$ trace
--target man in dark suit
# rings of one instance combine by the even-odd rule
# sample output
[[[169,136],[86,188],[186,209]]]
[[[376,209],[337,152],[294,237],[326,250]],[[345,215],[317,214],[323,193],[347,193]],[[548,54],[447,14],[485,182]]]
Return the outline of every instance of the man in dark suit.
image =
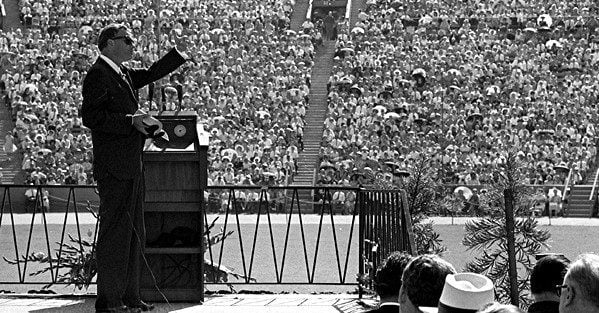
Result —
[[[561,285],[569,266],[569,260],[562,255],[548,255],[543,257],[538,260],[532,270],[530,278],[530,289],[533,302],[528,309],[528,313],[558,313],[560,297],[556,288],[557,285]]]
[[[82,87],[83,102],[81,112],[84,125],[91,129],[94,159],[94,176],[97,181],[100,200],[100,223],[96,253],[98,273],[97,288],[96,312],[135,312],[152,310],[154,306],[141,302],[139,290],[139,281],[145,235],[142,205],[144,197],[142,162],[142,153],[144,142],[149,135],[143,120],[150,118],[144,113],[139,113],[138,97],[137,90],[142,87],[165,76],[176,69],[186,61],[185,57],[174,48],[148,69],[133,69],[125,67],[122,63],[132,58],[134,40],[125,25],[111,24],[102,29],[98,39],[98,45],[101,55],[87,73]]]
[[[395,251],[390,254],[382,263],[377,270],[374,280],[374,286],[376,291],[379,296],[379,307],[375,309],[365,312],[366,313],[399,313],[399,305],[398,300],[402,282],[401,280],[404,269],[412,258],[412,256],[404,252]]]
[[[400,313],[420,313],[425,310],[432,308],[436,308],[441,297],[447,275],[456,273],[455,268],[450,263],[438,256],[433,254],[418,255],[410,261],[404,270],[402,277],[402,285],[399,293]]]

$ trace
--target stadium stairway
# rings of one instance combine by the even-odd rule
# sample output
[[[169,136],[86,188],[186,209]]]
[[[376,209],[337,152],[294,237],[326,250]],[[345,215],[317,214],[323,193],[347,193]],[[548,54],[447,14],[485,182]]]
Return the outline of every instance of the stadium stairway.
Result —
[[[327,108],[327,84],[333,64],[333,58],[335,47],[335,41],[325,41],[323,47],[319,47],[316,53],[315,59],[315,63],[312,70],[309,106],[306,109],[304,132],[303,140],[304,148],[300,154],[298,160],[298,171],[294,179],[294,185],[300,185],[311,186],[314,182],[314,173],[318,160]]]
[[[307,11],[309,7],[309,0],[297,0],[294,6],[293,12],[290,19],[290,29],[296,31],[298,34],[301,30],[301,26],[306,19]]]
[[[351,8],[349,26],[350,24],[350,30],[352,29],[358,20],[358,14],[365,9],[365,0],[353,0]]]
[[[0,0],[4,5],[5,10],[6,14],[3,21],[3,30],[8,30],[17,28],[21,28],[23,27],[20,21],[20,17],[19,0]]]
[[[332,69],[333,57],[335,49],[335,42],[326,40],[325,39],[324,46],[318,48],[315,57],[315,63],[312,70],[309,106],[306,109],[303,143],[303,149],[300,153],[297,162],[297,172],[294,178],[293,185],[304,186],[311,186],[314,184],[315,172],[317,170],[319,155],[324,127],[324,122],[327,110],[327,83]],[[300,210],[307,213],[314,211],[312,190],[299,190],[298,195],[300,203]]]
[[[595,192],[595,196],[589,200],[591,193],[595,177],[595,173],[597,169],[596,165],[590,168],[587,172],[585,181],[581,184],[572,186],[568,198],[568,202],[564,214],[567,217],[592,217],[594,204],[597,196],[597,189]]]
[[[593,185],[589,184],[590,185],[575,185],[571,187],[570,193],[566,209],[563,214],[567,217],[592,217],[593,213],[593,208],[595,200],[594,198],[590,200],[589,199]]]
[[[326,88],[331,72],[333,63],[333,58],[335,50],[335,41],[324,40],[324,47],[317,47],[317,49],[311,77],[310,104],[306,111],[303,144],[304,142],[304,148],[298,159],[298,171],[294,178],[294,184],[310,186],[314,184],[315,174],[318,169],[318,161],[324,127],[324,122],[327,111],[327,98],[328,92]],[[305,16],[299,13],[307,11],[307,0],[303,8],[304,4],[297,2],[294,10],[298,16],[293,15],[291,23],[293,30],[299,31]],[[350,15],[350,26],[356,23],[359,11],[365,7],[365,0],[353,0]]]

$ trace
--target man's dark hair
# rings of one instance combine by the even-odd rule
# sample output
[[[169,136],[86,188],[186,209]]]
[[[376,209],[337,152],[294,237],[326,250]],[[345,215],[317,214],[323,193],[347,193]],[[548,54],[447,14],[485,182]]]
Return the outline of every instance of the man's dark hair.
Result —
[[[407,265],[402,277],[402,284],[407,296],[414,306],[437,307],[445,283],[445,279],[448,274],[456,274],[455,268],[448,262],[436,255],[430,254],[426,255],[421,255],[416,257]]]
[[[532,294],[540,294],[546,292],[555,292],[555,286],[563,284],[564,277],[568,269],[569,262],[565,257],[558,255],[548,255],[538,260],[532,270],[530,278],[530,286]]]
[[[107,45],[107,41],[112,38],[117,34],[119,30],[124,29],[126,30],[128,28],[123,24],[111,23],[103,28],[100,33],[98,37],[98,41],[97,44],[100,51],[102,51]]]
[[[398,296],[402,284],[401,280],[403,272],[412,257],[412,256],[404,252],[395,251],[390,254],[382,263],[377,270],[374,281],[375,290],[381,298],[393,296]]]

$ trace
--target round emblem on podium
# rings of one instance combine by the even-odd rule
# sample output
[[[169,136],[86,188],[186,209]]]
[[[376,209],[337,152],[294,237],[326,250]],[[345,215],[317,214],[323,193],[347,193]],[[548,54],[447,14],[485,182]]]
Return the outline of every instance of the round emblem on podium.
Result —
[[[177,137],[181,137],[185,136],[185,135],[187,131],[186,127],[183,125],[176,125],[174,129],[174,133]]]

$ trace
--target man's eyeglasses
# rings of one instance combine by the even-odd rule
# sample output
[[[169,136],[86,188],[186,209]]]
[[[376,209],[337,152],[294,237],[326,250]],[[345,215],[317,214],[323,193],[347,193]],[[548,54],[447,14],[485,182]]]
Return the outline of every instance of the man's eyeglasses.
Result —
[[[562,290],[562,289],[570,287],[567,285],[556,285],[555,288],[556,288],[556,292],[558,296],[561,296]]]
[[[111,39],[113,40],[124,39],[125,44],[130,45],[131,45],[135,42],[134,41],[130,36],[125,35],[123,36],[118,36],[110,38]]]

